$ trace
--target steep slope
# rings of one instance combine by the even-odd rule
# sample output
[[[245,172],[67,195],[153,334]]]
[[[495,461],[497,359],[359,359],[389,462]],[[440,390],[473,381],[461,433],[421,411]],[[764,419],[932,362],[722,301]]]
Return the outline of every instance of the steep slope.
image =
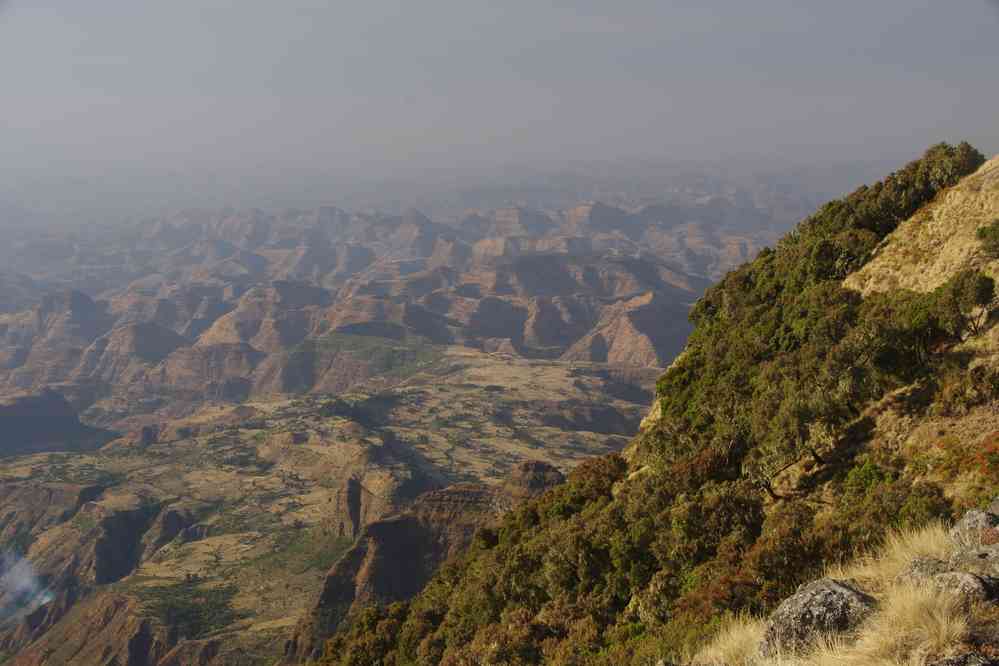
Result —
[[[686,304],[659,297],[652,291],[640,296],[617,303],[612,307],[606,309],[592,331],[576,342],[561,355],[562,360],[600,362],[636,366],[661,366],[673,359],[682,349],[683,344],[691,330],[687,317],[688,311]]]
[[[565,479],[557,469],[544,463],[528,461],[516,466],[507,482],[497,487],[469,484],[460,484],[422,494],[405,511],[368,524],[353,546],[334,566],[327,575],[315,606],[298,626],[295,635],[286,647],[286,658],[292,663],[303,657],[319,657],[324,643],[342,619],[367,605],[388,603],[409,599],[421,590],[443,561],[460,553],[467,548],[476,530],[495,521],[498,517],[523,500],[536,496]]]
[[[39,389],[46,384],[65,380],[77,365],[85,350],[91,343],[110,329],[112,322],[103,305],[77,290],[48,295],[30,311],[0,316],[0,335],[4,336],[4,349],[0,354],[0,366],[7,370],[6,382],[15,390]]]
[[[965,179],[907,221],[885,239],[870,261],[846,280],[845,285],[866,295],[898,289],[928,292],[938,288],[962,270],[971,269],[990,270],[992,260],[975,234],[979,229],[999,219],[999,157],[988,162],[975,174]]]
[[[375,610],[328,642],[323,664],[645,664],[680,655],[710,635],[726,613],[770,609],[823,564],[875,544],[887,528],[921,524],[994,494],[998,478],[989,453],[995,445],[981,434],[999,429],[992,407],[999,396],[991,354],[975,354],[975,343],[990,336],[995,283],[966,263],[931,291],[890,290],[865,296],[843,286],[843,280],[868,264],[874,251],[902,222],[980,189],[972,206],[985,206],[994,194],[993,166],[969,146],[938,146],[884,181],[827,205],[753,262],[729,274],[697,303],[690,317],[695,326],[687,348],[659,381],[656,413],[624,458],[614,455],[581,464],[563,484],[508,516],[498,529],[482,531],[469,552],[446,567],[413,602]]]
[[[29,394],[0,400],[0,457],[47,451],[81,451],[97,448],[108,440],[109,433],[82,424],[77,413],[62,395],[54,391],[45,390],[37,394]]]
[[[178,349],[190,345],[186,339],[170,330],[153,323],[137,323],[118,327],[98,339],[84,351],[79,365],[74,371],[75,377],[87,380],[97,380],[108,383],[126,384],[144,381],[146,372]]]

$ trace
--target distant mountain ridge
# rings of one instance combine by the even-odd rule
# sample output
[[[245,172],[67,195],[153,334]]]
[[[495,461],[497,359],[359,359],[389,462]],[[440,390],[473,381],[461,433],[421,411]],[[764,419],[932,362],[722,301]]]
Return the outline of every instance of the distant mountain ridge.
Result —
[[[207,400],[231,400],[314,391],[343,390],[384,370],[357,356],[319,354],[345,335],[384,341],[408,339],[431,345],[458,345],[530,358],[662,367],[678,353],[689,331],[687,310],[718,272],[747,260],[776,236],[775,222],[751,205],[719,195],[632,210],[589,202],[565,211],[544,212],[519,207],[471,213],[454,224],[438,224],[414,209],[397,216],[349,212],[333,207],[275,213],[258,210],[186,211],[129,228],[61,236],[55,232],[17,242],[9,252],[11,276],[11,301],[0,315],[0,394],[38,390],[55,383],[87,417],[104,424],[169,403],[177,410]]]

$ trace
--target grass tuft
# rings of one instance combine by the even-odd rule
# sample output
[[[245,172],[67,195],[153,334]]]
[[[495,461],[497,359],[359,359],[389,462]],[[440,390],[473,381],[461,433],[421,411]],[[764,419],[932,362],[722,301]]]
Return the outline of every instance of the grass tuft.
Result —
[[[877,551],[860,557],[844,565],[835,565],[827,569],[826,576],[842,580],[853,580],[870,593],[878,593],[889,589],[894,583],[896,578],[914,561],[921,558],[932,558],[946,561],[953,552],[955,546],[949,537],[947,527],[941,522],[934,522],[918,530],[902,530],[890,532],[886,537]]]
[[[750,666],[757,663],[759,647],[765,633],[765,622],[761,619],[748,616],[740,616],[731,620],[716,636],[713,641],[696,654],[692,663],[709,665],[722,664],[734,666]]]
[[[736,617],[706,646],[697,653],[690,663],[700,666],[923,666],[932,658],[950,654],[967,639],[970,627],[974,622],[975,607],[963,602],[958,596],[930,585],[896,584],[896,578],[917,558],[947,559],[954,547],[943,524],[934,523],[920,530],[894,532],[887,537],[878,551],[846,565],[829,568],[827,575],[841,579],[851,579],[866,591],[878,597],[878,609],[852,636],[826,636],[807,653],[763,658],[758,651],[767,626],[762,618]]]

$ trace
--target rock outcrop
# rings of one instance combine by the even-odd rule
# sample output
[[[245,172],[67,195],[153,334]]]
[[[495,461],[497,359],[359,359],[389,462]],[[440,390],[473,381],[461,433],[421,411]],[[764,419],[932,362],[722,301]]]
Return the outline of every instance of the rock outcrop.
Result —
[[[285,647],[286,661],[291,664],[321,654],[323,642],[352,611],[374,603],[380,604],[407,599],[418,593],[443,562],[466,549],[478,528],[489,523],[518,502],[541,493],[564,480],[562,474],[548,464],[528,460],[516,466],[505,484],[500,489],[464,483],[420,495],[407,510],[366,525],[355,544],[327,574],[319,599],[310,613],[298,626],[294,636]]]
[[[58,664],[120,664],[124,666],[158,666],[172,643],[167,628],[160,627],[143,617],[135,601],[127,596],[108,592],[90,598],[73,609],[65,622],[59,625],[59,630],[45,633],[27,649],[17,654],[11,662],[13,666],[54,666]],[[0,650],[6,647],[0,637]]]
[[[766,657],[796,652],[812,644],[818,639],[829,634],[842,633],[855,628],[875,609],[875,599],[845,581],[824,578],[801,586],[794,595],[782,602],[768,619],[765,636],[759,652]]]
[[[95,448],[108,440],[107,433],[85,426],[80,422],[78,414],[62,395],[52,390],[44,390],[39,393],[0,400],[0,457],[12,455],[45,451],[80,451]]]
[[[990,657],[999,647],[995,642],[997,628],[988,609],[999,603],[999,545],[981,545],[992,539],[999,515],[994,512],[999,505],[996,501],[988,509],[968,511],[949,531],[951,556],[948,561],[926,556],[913,557],[889,584],[899,589],[934,591],[950,600],[951,606],[941,605],[940,609],[952,608],[962,612],[985,608],[986,612],[975,622],[967,621],[961,645],[937,646],[944,653],[924,656],[933,657],[922,662],[936,666],[995,663]],[[880,602],[857,582],[824,578],[801,586],[795,594],[782,602],[768,618],[759,652],[764,664],[778,663],[773,660],[807,652],[821,641],[847,646],[854,642],[864,642],[866,631],[886,631],[884,626],[868,626],[865,621],[880,610]],[[904,633],[912,628],[898,625],[890,630]],[[965,619],[941,616],[941,621],[960,622]],[[878,593],[885,595],[892,590],[879,589]]]

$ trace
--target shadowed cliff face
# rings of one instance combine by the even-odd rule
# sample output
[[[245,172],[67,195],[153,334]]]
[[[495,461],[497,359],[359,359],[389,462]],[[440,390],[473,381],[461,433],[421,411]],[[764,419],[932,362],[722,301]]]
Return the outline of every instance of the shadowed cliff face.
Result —
[[[320,656],[324,641],[352,612],[372,604],[382,604],[409,599],[418,593],[445,560],[465,551],[478,528],[489,524],[518,503],[540,494],[563,481],[563,475],[550,465],[535,461],[526,461],[515,466],[504,484],[496,488],[467,484],[461,484],[420,495],[407,510],[369,524],[359,536],[355,544],[327,574],[319,599],[296,629],[295,634],[285,647],[285,658],[290,663]]]
[[[46,390],[38,394],[0,400],[0,457],[42,451],[81,451],[96,448],[109,439],[108,433],[82,425],[76,412],[62,396],[54,391]]]

